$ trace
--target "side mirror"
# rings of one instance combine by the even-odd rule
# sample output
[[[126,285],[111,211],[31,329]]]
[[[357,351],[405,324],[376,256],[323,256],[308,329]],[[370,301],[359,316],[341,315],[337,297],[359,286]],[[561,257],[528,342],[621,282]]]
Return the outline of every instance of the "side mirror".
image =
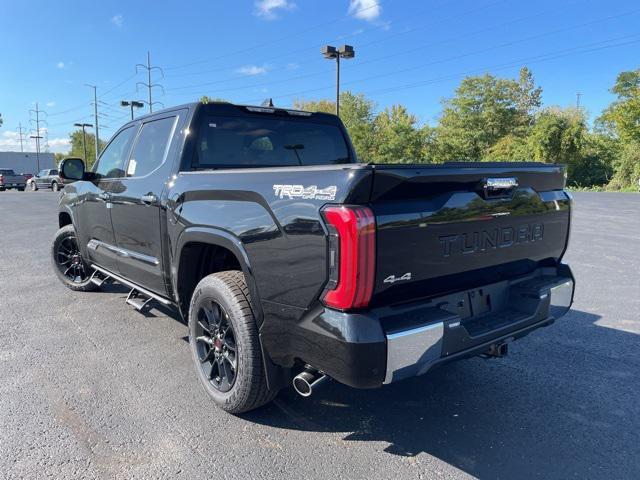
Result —
[[[61,163],[59,169],[59,174],[62,179],[67,180],[74,181],[83,180],[85,176],[85,165],[83,160],[79,158],[65,158]]]

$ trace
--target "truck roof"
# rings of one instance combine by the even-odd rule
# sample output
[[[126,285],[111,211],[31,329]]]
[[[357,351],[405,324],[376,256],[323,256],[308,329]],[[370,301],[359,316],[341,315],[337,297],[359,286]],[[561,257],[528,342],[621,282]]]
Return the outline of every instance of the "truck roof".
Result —
[[[191,102],[170,107],[147,114],[136,117],[135,121],[158,115],[162,113],[184,108],[194,109],[203,108],[210,114],[229,115],[237,115],[238,113],[251,114],[286,112],[295,116],[310,118],[328,123],[338,123],[339,119],[336,115],[322,112],[313,112],[294,109],[286,107],[236,104],[229,102],[216,101],[207,103],[199,102]]]

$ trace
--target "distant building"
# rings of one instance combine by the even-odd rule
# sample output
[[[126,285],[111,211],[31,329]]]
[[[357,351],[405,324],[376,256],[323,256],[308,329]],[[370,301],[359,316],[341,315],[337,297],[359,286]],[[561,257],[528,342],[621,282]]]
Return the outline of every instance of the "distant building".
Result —
[[[36,174],[38,171],[43,169],[56,168],[55,161],[54,153],[39,153],[39,170],[38,169],[38,160],[36,152],[0,152],[0,168],[5,168],[12,169],[17,173],[27,173]]]

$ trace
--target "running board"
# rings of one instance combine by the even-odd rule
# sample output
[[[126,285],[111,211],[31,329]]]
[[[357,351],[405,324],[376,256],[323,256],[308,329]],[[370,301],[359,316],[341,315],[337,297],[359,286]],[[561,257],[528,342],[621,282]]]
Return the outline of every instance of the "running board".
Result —
[[[172,304],[170,300],[135,284],[124,278],[100,267],[92,263],[91,268],[112,280],[132,288],[126,300],[128,304],[133,306],[136,310],[140,311],[145,308],[152,299],[157,301],[164,305],[168,306]]]
[[[111,276],[98,271],[99,270],[94,270],[94,271],[90,279],[91,282],[99,287],[101,287],[105,284],[111,283]]]
[[[143,294],[138,290],[136,288],[132,288],[127,297],[126,303],[134,307],[136,310],[141,312],[146,309],[150,302],[154,299]]]

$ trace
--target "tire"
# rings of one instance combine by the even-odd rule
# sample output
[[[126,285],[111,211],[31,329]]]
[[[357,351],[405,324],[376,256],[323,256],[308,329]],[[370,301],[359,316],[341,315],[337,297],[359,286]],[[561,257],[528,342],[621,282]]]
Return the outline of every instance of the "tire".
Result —
[[[24,187],[20,187],[18,188],[17,189],[17,190],[22,192],[23,191],[26,189]]]
[[[51,252],[51,257],[54,270],[62,283],[68,288],[75,291],[96,291],[99,287],[90,280],[92,272],[89,266],[82,258],[78,249],[76,234],[73,225],[68,225],[59,229],[55,235],[52,243]]]
[[[53,183],[52,181],[51,187],[52,191],[57,192],[59,191],[59,187],[58,183],[54,181]]]
[[[238,414],[255,409],[270,402],[277,395],[277,391],[268,389],[256,322],[251,309],[249,292],[242,271],[225,271],[212,274],[202,279],[195,288],[189,308],[189,338],[194,364],[199,378],[205,390],[218,406],[229,413]],[[219,321],[211,320],[218,308]],[[233,373],[233,382],[229,381],[230,373]],[[224,330],[225,323],[231,327]],[[227,383],[221,378],[227,376]],[[217,330],[216,323],[222,326]],[[222,337],[216,336],[216,330]]]
[[[37,186],[35,182],[31,182],[29,186],[30,191],[32,191],[34,192],[38,190]]]

